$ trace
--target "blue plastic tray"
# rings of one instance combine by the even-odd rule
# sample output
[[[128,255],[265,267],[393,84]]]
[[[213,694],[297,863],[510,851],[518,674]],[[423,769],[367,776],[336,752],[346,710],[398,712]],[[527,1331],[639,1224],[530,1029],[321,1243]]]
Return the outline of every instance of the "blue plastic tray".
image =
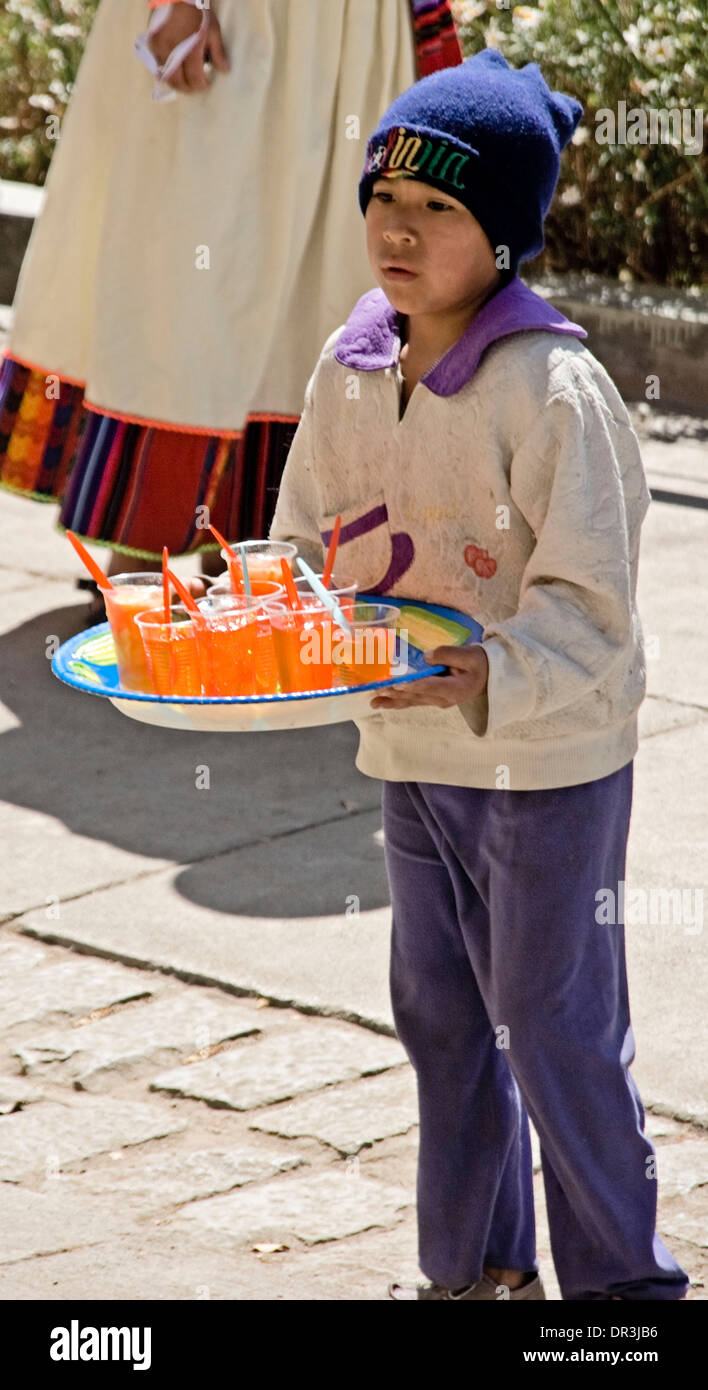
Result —
[[[429,675],[440,674],[447,668],[427,665],[421,653],[438,645],[461,645],[481,641],[483,629],[475,620],[453,609],[390,596],[360,595],[357,601],[382,602],[400,608],[400,627],[408,632],[407,664],[399,661],[390,679],[351,687],[342,687],[320,692],[258,696],[210,697],[169,697],[125,691],[120,686],[109,624],[105,623],[76,635],[58,649],[52,661],[52,670],[60,680],[76,689],[109,699],[120,712],[140,722],[195,731],[233,732],[278,730],[328,724],[366,717],[371,711],[370,702],[376,692],[392,685],[415,681]]]

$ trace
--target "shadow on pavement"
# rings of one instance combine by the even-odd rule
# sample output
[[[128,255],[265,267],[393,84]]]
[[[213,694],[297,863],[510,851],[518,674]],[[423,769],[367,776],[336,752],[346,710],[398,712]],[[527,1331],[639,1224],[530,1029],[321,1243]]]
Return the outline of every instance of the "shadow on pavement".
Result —
[[[358,734],[352,723],[280,734],[209,734],[183,733],[139,724],[119,714],[107,699],[74,691],[54,677],[45,653],[47,634],[56,634],[63,643],[77,630],[76,606],[45,612],[0,637],[0,699],[21,724],[0,734],[1,787],[4,801],[57,818],[73,832],[151,858],[189,865],[176,879],[175,888],[191,901],[223,911],[269,916],[325,915],[344,912],[342,882],[355,880],[362,907],[377,907],[389,902],[382,848],[374,838],[380,794],[379,783],[358,773],[354,766]],[[197,789],[197,768],[209,769],[209,788]],[[211,858],[251,844],[250,854]],[[315,826],[316,830],[299,837],[291,833]]]

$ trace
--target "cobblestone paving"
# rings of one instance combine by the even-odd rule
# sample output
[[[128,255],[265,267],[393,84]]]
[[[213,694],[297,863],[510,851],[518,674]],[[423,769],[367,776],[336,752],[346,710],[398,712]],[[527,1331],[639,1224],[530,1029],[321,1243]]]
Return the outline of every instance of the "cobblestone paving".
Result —
[[[356,1025],[268,1006],[267,1001],[235,996],[25,938],[13,927],[3,927],[0,938],[0,1298],[385,1300],[388,1280],[416,1277],[415,1175],[417,1148],[415,1081],[399,1042]],[[660,1229],[692,1278],[691,1298],[704,1298],[708,1267],[708,1133],[664,1116],[647,1115],[647,1129],[658,1151]],[[552,1267],[536,1143],[535,1178],[540,1263],[549,1298],[560,1298]]]

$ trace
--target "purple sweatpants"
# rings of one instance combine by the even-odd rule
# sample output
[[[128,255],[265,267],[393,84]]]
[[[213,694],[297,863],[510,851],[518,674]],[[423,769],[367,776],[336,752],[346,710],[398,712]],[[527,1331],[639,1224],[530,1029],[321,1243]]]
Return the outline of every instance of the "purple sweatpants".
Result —
[[[623,881],[632,797],[633,762],[612,774],[590,783],[548,790],[520,791],[463,788],[427,783],[384,782],[382,799],[387,868],[393,905],[390,981],[395,1028],[417,1074],[420,1126],[417,1193],[420,1268],[429,1279],[452,1288],[479,1280],[485,1266],[531,1271],[537,1269],[529,1115],[539,1135],[553,1258],[564,1300],[606,1299],[616,1292],[633,1301],[682,1299],[689,1280],[655,1232],[657,1185],[641,1100],[628,1068],[635,1054],[628,1002],[623,925],[599,925],[595,892]]]

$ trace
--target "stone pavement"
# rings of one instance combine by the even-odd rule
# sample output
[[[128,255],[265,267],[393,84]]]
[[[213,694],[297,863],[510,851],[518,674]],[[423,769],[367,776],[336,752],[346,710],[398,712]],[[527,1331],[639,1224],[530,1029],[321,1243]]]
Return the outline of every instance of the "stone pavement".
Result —
[[[287,735],[182,735],[132,723],[103,701],[68,690],[50,675],[46,642],[69,637],[84,599],[72,586],[77,567],[67,542],[53,530],[54,510],[5,493],[0,496],[0,752],[4,857],[0,898],[0,1299],[381,1299],[391,1278],[416,1277],[415,1172],[417,1138],[414,1077],[393,1031],[387,987],[389,911],[381,842],[378,786],[352,766],[357,734],[351,724]],[[654,502],[642,538],[640,606],[649,646],[649,695],[642,708],[627,882],[636,899],[627,934],[637,1078],[658,1155],[660,1230],[694,1281],[690,1297],[704,1299],[708,1285],[708,1139],[706,1019],[701,1000],[707,938],[698,895],[705,885],[707,811],[708,651],[701,593],[708,531],[706,445],[698,437],[669,444],[654,437],[644,446],[651,487],[686,495],[686,503]],[[536,1195],[541,1266],[550,1297],[557,1297],[536,1147]],[[207,765],[210,785],[198,791],[196,769]],[[675,894],[651,905],[651,889]]]

